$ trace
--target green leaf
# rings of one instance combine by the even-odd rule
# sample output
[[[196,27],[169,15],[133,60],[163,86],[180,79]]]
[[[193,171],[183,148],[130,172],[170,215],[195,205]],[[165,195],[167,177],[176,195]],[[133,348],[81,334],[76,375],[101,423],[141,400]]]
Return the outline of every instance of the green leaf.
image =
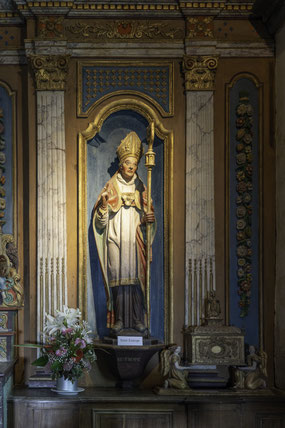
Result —
[[[43,346],[45,345],[35,344],[17,344],[19,345],[14,345],[12,346],[19,347],[34,348],[36,349],[41,348],[45,347]]]
[[[48,357],[49,356],[45,355],[40,357],[31,363],[33,364],[31,365],[43,367],[48,363]]]
[[[54,361],[52,365],[51,364],[51,369],[55,371],[59,370],[61,367],[61,363],[58,361]]]

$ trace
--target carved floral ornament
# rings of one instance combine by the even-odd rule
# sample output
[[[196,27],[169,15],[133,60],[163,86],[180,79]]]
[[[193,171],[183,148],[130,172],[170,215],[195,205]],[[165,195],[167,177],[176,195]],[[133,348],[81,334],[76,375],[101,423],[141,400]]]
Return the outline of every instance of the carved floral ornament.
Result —
[[[64,90],[68,66],[69,56],[55,56],[45,55],[41,56],[33,55],[31,57],[31,64],[33,68],[35,76],[36,90]]]
[[[218,56],[185,56],[183,63],[183,70],[185,74],[185,90],[214,90],[215,82],[215,77],[216,71],[218,64]]]
[[[38,20],[38,34],[39,38],[47,38],[58,39],[62,38],[64,34],[63,33],[64,30],[63,25],[64,18],[61,16],[49,16],[45,17],[39,17]]]
[[[112,22],[106,22],[90,24],[79,22],[66,26],[66,33],[69,33],[71,37],[82,40],[95,39],[137,39],[135,40],[144,39],[175,39],[184,37],[184,30],[178,27],[172,26],[168,23],[158,22],[152,22],[148,21],[144,22],[129,20],[119,21],[117,20]]]
[[[0,223],[1,227],[0,228],[0,307],[21,307],[23,304],[23,298],[24,296],[23,287],[21,283],[21,278],[17,271],[18,269],[18,256],[17,249],[14,242],[14,237],[9,234],[4,234],[2,231],[2,225],[6,222],[2,221]]]
[[[187,38],[194,38],[198,39],[203,38],[212,38],[214,37],[213,33],[214,29],[213,23],[214,19],[214,17],[204,17],[200,16],[202,17],[188,17],[187,20]]]
[[[239,304],[240,308],[240,317],[243,318],[248,315],[251,299],[253,260],[252,238],[253,196],[253,175],[254,171],[253,162],[253,107],[249,101],[249,93],[241,91],[239,94],[239,100],[236,109],[236,167],[235,171],[237,196],[236,199],[236,233],[237,245],[236,250],[237,260],[238,294],[240,298]]]

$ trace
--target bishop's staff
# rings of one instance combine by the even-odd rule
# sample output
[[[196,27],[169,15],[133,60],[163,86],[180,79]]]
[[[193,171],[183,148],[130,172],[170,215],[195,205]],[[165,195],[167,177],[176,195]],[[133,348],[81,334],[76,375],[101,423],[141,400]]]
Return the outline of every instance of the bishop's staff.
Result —
[[[147,214],[151,212],[151,195],[152,173],[152,169],[155,165],[155,152],[153,151],[154,135],[154,123],[150,121],[147,131],[148,150],[145,156],[145,165],[147,169]],[[151,251],[151,224],[147,222],[146,227],[146,289],[147,323],[148,335],[150,335],[150,273]]]

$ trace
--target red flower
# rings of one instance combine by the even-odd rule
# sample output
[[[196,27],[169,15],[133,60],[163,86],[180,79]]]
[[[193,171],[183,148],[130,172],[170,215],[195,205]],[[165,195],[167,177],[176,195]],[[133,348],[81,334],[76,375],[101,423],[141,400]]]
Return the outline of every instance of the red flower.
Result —
[[[82,350],[80,349],[79,348],[76,352],[76,359],[75,357],[76,362],[78,362],[83,358],[84,354]]]

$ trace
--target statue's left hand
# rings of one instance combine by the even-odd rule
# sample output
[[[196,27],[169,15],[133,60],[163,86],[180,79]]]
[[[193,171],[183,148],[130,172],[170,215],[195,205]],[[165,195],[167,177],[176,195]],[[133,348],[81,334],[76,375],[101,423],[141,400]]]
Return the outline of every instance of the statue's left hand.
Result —
[[[155,216],[153,212],[148,212],[150,213],[145,213],[142,219],[142,223],[154,223],[155,221]]]

